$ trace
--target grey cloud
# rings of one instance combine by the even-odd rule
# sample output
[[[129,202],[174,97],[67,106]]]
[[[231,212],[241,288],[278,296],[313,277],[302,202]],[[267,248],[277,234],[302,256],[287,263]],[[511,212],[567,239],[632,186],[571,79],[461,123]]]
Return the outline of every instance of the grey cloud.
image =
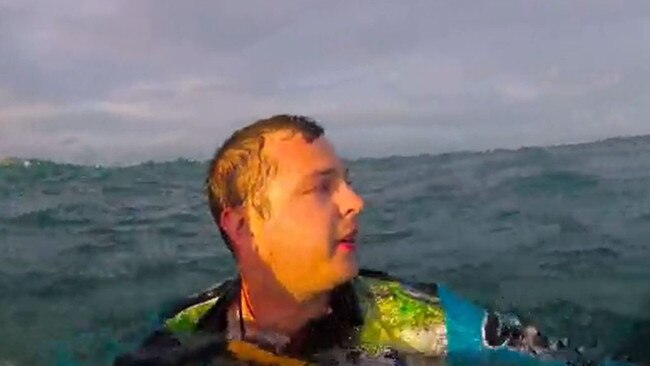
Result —
[[[468,2],[316,1],[131,1],[41,2],[0,0],[0,154],[31,156],[86,162],[93,159],[111,164],[177,156],[206,157],[227,134],[243,123],[275,113],[305,113],[321,118],[341,151],[350,156],[404,154],[583,141],[611,136],[649,133],[650,94],[647,88],[650,78],[650,4],[643,1]]]

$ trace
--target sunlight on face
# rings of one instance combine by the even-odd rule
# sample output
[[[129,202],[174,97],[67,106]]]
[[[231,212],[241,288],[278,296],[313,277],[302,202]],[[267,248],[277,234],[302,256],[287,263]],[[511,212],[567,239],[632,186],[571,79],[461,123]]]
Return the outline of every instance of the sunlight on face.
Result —
[[[260,258],[270,267],[277,278],[291,293],[302,297],[329,289],[354,277],[359,270],[353,241],[342,242],[343,237],[350,237],[356,228],[356,219],[363,206],[363,201],[352,189],[347,181],[347,172],[330,143],[323,136],[309,144],[300,134],[276,133],[267,137],[264,153],[277,164],[277,173],[268,180],[265,190],[270,205],[268,218],[263,219],[251,210],[251,228]]]

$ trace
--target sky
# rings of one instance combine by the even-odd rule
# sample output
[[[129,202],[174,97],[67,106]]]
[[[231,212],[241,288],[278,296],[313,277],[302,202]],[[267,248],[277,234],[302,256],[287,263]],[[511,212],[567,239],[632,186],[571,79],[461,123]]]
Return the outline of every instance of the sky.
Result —
[[[172,0],[0,0],[0,156],[16,156],[86,164],[122,164],[179,158],[206,159],[236,129],[259,118],[284,113],[309,115],[319,120],[341,155],[348,158],[415,154],[570,143],[650,133],[650,1],[551,0],[503,1],[265,0],[254,1]]]

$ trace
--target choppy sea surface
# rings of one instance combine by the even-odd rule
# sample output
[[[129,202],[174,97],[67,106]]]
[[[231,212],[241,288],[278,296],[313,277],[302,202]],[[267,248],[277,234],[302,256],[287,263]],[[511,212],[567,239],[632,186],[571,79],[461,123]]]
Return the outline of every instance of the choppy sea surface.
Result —
[[[650,137],[636,137],[569,146],[358,160],[348,162],[355,188],[367,201],[361,220],[360,257],[363,265],[422,282],[443,282],[476,303],[504,311],[513,311],[539,326],[545,333],[570,338],[574,345],[582,345],[607,355],[625,354],[650,364]],[[156,323],[159,311],[172,302],[232,275],[234,265],[210,218],[202,190],[207,163],[183,160],[124,167],[76,166],[36,160],[6,160],[0,163],[0,365],[46,365],[74,361],[80,365],[109,365],[116,354],[133,348]]]

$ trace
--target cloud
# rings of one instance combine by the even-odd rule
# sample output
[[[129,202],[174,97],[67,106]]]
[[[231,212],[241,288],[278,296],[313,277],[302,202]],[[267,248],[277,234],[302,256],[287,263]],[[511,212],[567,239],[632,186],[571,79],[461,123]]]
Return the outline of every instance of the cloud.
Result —
[[[170,0],[130,2],[122,0],[48,3],[0,0],[0,139],[0,155],[20,155],[78,162],[126,163],[183,156],[205,159],[226,136],[244,123],[276,113],[305,113],[321,119],[341,152],[351,157],[431,152],[573,142],[619,135],[650,133],[650,93],[647,89],[650,75],[650,6],[647,2],[576,1],[520,2],[516,1],[431,3],[427,1],[400,2],[384,1],[247,1],[239,2],[195,0],[180,2]]]

